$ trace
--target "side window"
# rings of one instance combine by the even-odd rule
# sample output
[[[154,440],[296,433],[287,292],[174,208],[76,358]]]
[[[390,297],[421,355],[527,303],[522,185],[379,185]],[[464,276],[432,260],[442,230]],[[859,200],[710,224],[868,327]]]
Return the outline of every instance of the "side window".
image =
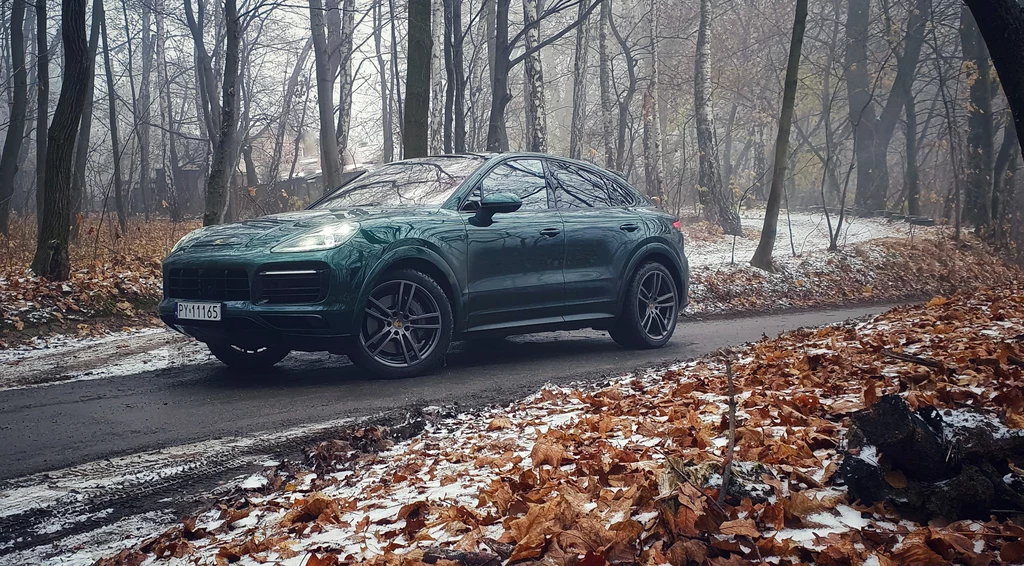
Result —
[[[636,202],[633,194],[619,183],[608,177],[603,177],[607,188],[611,206],[618,206],[622,207],[629,206],[634,206]]]
[[[482,193],[476,196],[498,193],[510,193],[519,196],[523,203],[521,210],[540,210],[549,208],[548,203],[547,185],[541,160],[533,159],[519,159],[501,163],[485,177],[481,184]]]
[[[552,174],[557,183],[558,189],[558,208],[566,210],[618,206],[610,199],[605,187],[605,182],[598,176],[584,169],[571,165],[552,162],[551,166]]]

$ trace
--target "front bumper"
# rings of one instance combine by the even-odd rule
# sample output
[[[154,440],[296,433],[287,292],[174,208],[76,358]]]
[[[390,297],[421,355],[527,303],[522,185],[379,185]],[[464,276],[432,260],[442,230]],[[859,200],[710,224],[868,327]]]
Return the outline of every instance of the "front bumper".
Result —
[[[341,352],[343,338],[351,334],[352,310],[338,310],[322,305],[305,305],[264,307],[244,301],[232,301],[222,302],[222,321],[208,321],[180,320],[176,317],[178,299],[166,298],[159,304],[159,316],[164,323],[175,330],[204,342],[228,343],[243,347],[259,348],[269,345],[279,345],[295,351],[324,351]]]
[[[158,308],[160,319],[171,328],[205,342],[219,342],[254,348],[275,345],[298,351],[340,351],[345,338],[353,333],[355,307],[364,277],[365,256],[357,249],[342,249],[313,254],[290,254],[286,257],[237,247],[230,251],[204,250],[201,254],[194,249],[169,256],[163,264],[164,297]],[[322,270],[321,293],[299,301],[290,301],[290,296],[270,296],[266,277],[272,274],[291,273],[313,268]],[[214,302],[222,305],[220,322],[177,319],[177,305],[179,301],[196,302]],[[211,272],[233,274],[216,280],[210,286],[208,277]]]

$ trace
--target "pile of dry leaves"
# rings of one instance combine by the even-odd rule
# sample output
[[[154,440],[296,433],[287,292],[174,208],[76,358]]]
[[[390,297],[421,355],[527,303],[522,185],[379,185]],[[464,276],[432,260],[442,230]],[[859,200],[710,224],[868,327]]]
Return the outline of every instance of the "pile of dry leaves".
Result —
[[[1006,509],[990,515],[916,523],[898,514],[898,501],[882,500],[869,507],[851,500],[840,469],[845,458],[855,457],[886,466],[888,456],[867,445],[847,451],[851,417],[886,395],[896,395],[914,409],[933,407],[950,422],[998,422],[1005,435],[1020,435],[1024,419],[1024,296],[1012,288],[931,300],[927,305],[895,309],[870,321],[801,331],[667,369],[626,376],[596,389],[551,388],[504,410],[445,418],[410,440],[393,446],[384,430],[372,429],[310,449],[310,465],[282,464],[245,480],[236,496],[133,549],[99,563],[106,566],[126,564],[244,564],[416,566],[562,566],[814,563],[828,565],[951,564],[983,565],[1024,561],[1022,509]],[[1019,482],[1024,462],[1009,462],[1006,483]],[[889,472],[885,478],[895,486],[908,480]]]
[[[944,295],[997,286],[1006,286],[1023,279],[1021,271],[991,252],[985,244],[973,239],[958,244],[947,237],[930,235],[913,240],[890,238],[859,243],[834,252],[816,251],[799,258],[779,257],[776,262],[776,273],[771,273],[745,265],[691,265],[691,313],[696,315],[838,305],[848,305],[854,302],[873,302]]]
[[[173,245],[183,234],[196,227],[195,223],[174,223],[164,219],[155,219],[148,222],[132,218],[126,235],[119,234],[108,218],[101,227],[97,219],[84,219],[78,239],[71,246],[72,279],[65,282],[52,282],[33,275],[27,268],[34,252],[34,218],[18,218],[13,222],[10,240],[0,236],[0,323],[0,348],[5,342],[23,339],[31,335],[56,331],[90,335],[104,329],[103,322],[112,323],[116,329],[124,325],[150,324],[152,307],[161,297],[161,261]]]

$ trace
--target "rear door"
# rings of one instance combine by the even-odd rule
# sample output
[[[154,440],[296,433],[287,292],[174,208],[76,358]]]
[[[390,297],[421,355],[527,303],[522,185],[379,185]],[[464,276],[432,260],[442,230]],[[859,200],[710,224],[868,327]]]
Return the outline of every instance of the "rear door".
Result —
[[[565,274],[567,321],[618,315],[619,290],[626,282],[623,274],[632,252],[647,237],[639,214],[631,208],[635,204],[630,196],[597,171],[575,164],[553,160],[549,164],[550,176],[555,187],[556,206],[561,214],[565,229]]]
[[[561,323],[563,313],[565,240],[562,219],[555,207],[553,194],[547,184],[542,161],[536,158],[513,158],[499,164],[482,179],[472,196],[481,197],[493,193],[514,193],[523,200],[522,207],[516,212],[494,215],[491,223],[485,226],[474,223],[471,209],[464,214],[468,239],[468,330],[476,330],[533,324]]]

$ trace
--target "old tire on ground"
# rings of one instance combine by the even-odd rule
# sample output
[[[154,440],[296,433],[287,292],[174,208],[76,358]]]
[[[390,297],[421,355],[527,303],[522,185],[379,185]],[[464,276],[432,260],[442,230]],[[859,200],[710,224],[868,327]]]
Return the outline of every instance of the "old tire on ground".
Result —
[[[291,352],[287,349],[271,346],[255,349],[246,348],[228,344],[209,343],[208,346],[211,353],[224,364],[232,368],[250,370],[263,370],[271,367],[282,360]]]
[[[454,327],[451,305],[443,290],[431,277],[412,269],[400,269],[385,273],[376,284],[363,308],[363,315],[356,335],[350,339],[347,350],[350,358],[355,365],[382,378],[393,379],[413,377],[434,369],[441,364],[451,342]]]
[[[610,331],[611,337],[621,346],[631,349],[650,349],[662,347],[670,340],[677,324],[679,299],[675,281],[667,269],[659,263],[649,262],[640,266],[631,279],[619,318]]]

